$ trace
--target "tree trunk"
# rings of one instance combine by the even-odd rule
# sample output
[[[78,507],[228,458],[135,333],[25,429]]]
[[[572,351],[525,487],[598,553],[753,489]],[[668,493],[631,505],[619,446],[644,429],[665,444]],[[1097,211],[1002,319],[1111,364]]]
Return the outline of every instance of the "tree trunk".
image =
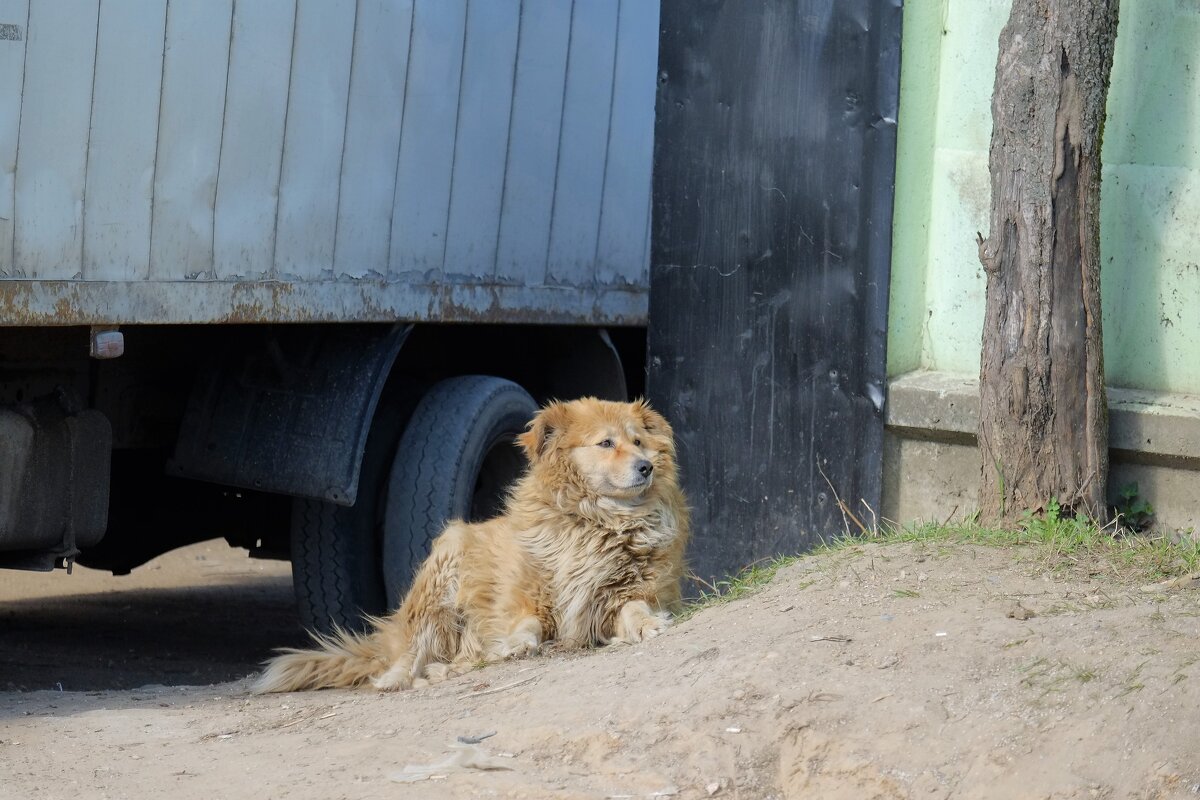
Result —
[[[979,444],[982,458],[980,497],[981,518],[988,522],[1010,522],[1027,510],[1043,510],[1053,498],[1065,510],[1104,520],[1108,461],[1108,428],[1101,331],[1099,231],[1102,129],[1117,26],[1118,0],[1013,0],[1011,15],[1001,35],[992,105],[993,129],[990,153],[992,200],[989,238],[979,241],[980,258],[988,277],[981,363]]]

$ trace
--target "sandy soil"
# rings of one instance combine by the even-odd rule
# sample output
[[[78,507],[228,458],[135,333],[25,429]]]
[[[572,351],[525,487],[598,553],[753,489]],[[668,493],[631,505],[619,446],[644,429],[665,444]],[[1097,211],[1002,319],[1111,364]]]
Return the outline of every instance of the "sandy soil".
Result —
[[[202,662],[207,647],[228,667],[270,638],[294,638],[283,599],[286,565],[267,564],[253,582],[227,574],[261,569],[254,561],[214,569],[211,551],[188,549],[159,560],[163,585],[112,603],[164,600],[170,579],[204,578],[208,598],[240,586],[242,600],[223,606],[225,619],[193,629],[188,651],[172,672],[139,689],[0,692],[0,798],[454,798],[481,797],[545,798],[1130,798],[1193,797],[1200,793],[1200,695],[1200,591],[1188,588],[1149,593],[1107,574],[1055,576],[1026,551],[888,545],[806,560],[785,570],[757,596],[705,610],[647,644],[579,654],[555,654],[486,668],[438,686],[390,695],[348,690],[252,698],[241,680],[206,686],[163,686],[188,679],[187,658]],[[106,672],[58,668],[20,626],[49,618],[36,600],[0,604],[5,656],[0,687],[13,667],[11,641],[41,680],[86,685]],[[83,664],[102,643],[82,632],[65,652]],[[504,769],[479,770],[438,764],[454,754],[461,760]],[[454,749],[456,738],[492,734],[474,749]],[[155,661],[137,652],[130,663],[144,676]],[[211,637],[243,642],[234,654]],[[34,590],[17,586],[5,578],[2,594]]]

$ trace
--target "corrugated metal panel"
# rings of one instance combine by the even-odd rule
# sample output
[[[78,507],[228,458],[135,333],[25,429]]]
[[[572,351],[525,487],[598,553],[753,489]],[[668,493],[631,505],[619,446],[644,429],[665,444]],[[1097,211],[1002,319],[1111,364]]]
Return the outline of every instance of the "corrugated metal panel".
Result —
[[[276,218],[296,9],[294,0],[260,0],[235,3],[228,65],[225,110],[214,215],[214,259],[211,277],[222,279],[260,279],[273,275]]]
[[[574,9],[558,154],[547,281],[558,285],[571,285],[585,275],[592,279],[603,194],[619,5],[615,3],[577,2]]]
[[[86,173],[84,210],[83,277],[89,280],[142,280],[149,276],[151,210],[163,59],[166,0],[126,0],[126,2],[101,4],[96,47],[96,60],[92,102],[93,108],[107,109],[106,113],[92,113]]]
[[[653,162],[653,139],[644,135],[644,131],[654,126],[655,82],[645,76],[657,74],[658,4],[627,0],[621,3],[613,81],[604,188],[596,255],[596,275],[600,283],[637,285],[645,277],[642,267],[650,215],[650,197],[647,188]],[[636,236],[640,225],[643,235]]]
[[[413,9],[412,0],[361,0],[359,5],[343,157],[335,255],[335,275],[355,278],[387,275],[392,212],[404,104],[394,99],[404,97]]]
[[[233,0],[171,0],[167,10],[166,35],[169,46],[164,57],[150,253],[150,277],[155,280],[199,277],[212,272],[214,211],[226,96],[226,78],[231,32]]]
[[[355,0],[298,0],[296,24],[276,227],[275,275],[303,280],[332,277],[338,198],[354,35]]]
[[[554,193],[545,189],[555,181],[571,25],[571,4],[548,2],[538,7],[539,14],[522,14],[519,38],[526,45],[519,48],[514,84],[503,202],[494,279],[502,283],[542,283],[546,274]]]
[[[466,3],[448,3],[442,5],[443,0],[417,0],[414,9],[408,80],[404,102],[405,124],[402,129],[395,201],[393,212],[390,275],[432,281],[441,272],[444,254],[456,125],[466,22]]]
[[[635,324],[644,320],[658,3],[641,0],[260,0],[140,0],[65,10],[48,0],[0,0],[0,44],[0,280],[0,324],[255,320],[481,319]],[[61,280],[50,287],[21,280]]]
[[[491,0],[469,5],[459,104],[458,136],[455,144],[444,269],[448,276],[490,276],[495,268],[516,60],[520,17],[520,0]]]
[[[19,109],[24,76],[26,41],[25,31],[28,18],[28,0],[0,0],[0,90],[0,109]],[[0,278],[10,277],[13,272],[13,227],[15,196],[15,169],[19,130],[19,113],[0,113]]]
[[[99,2],[81,3],[60,18],[53,4],[32,0],[28,17],[24,80],[21,102],[14,216],[15,234],[13,277],[64,279],[82,277],[83,207]],[[6,40],[0,46],[13,46]]]

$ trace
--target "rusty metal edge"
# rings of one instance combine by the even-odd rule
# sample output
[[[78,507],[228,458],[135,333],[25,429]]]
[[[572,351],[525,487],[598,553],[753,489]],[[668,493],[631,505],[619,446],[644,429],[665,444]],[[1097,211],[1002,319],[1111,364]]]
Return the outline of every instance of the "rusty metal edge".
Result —
[[[645,325],[648,312],[648,288],[642,287],[583,288],[547,286],[532,287],[476,284],[421,285],[393,281],[373,280],[297,282],[281,281],[149,281],[145,282],[21,280],[0,280],[0,327],[156,324],[216,324],[342,322],[463,322],[533,324],[589,324],[619,326]]]

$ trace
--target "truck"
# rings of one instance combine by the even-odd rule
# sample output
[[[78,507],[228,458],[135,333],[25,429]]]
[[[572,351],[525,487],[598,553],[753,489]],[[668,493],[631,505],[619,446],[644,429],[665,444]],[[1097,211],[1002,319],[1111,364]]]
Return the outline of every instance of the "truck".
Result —
[[[0,567],[45,570],[83,565],[122,574],[175,547],[219,537],[257,557],[290,558],[301,621],[311,629],[353,628],[394,606],[432,539],[449,518],[480,519],[495,514],[524,462],[512,442],[541,401],[587,395],[625,400],[643,384],[659,3],[642,0],[84,0],[0,0]]]

